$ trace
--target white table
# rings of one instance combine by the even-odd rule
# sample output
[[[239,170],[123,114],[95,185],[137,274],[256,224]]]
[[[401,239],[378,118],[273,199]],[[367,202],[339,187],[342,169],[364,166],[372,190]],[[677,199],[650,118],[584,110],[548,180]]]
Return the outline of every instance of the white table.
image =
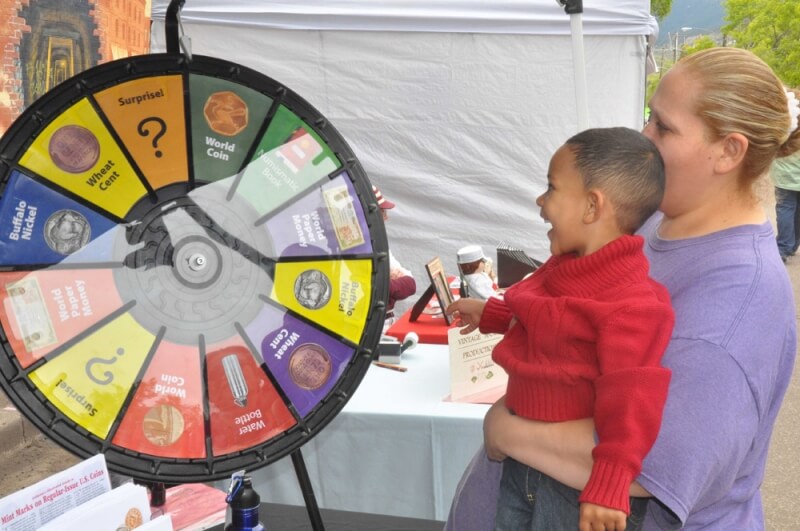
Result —
[[[447,346],[421,344],[404,354],[402,363],[409,369],[404,373],[371,365],[354,395],[341,412],[301,450],[319,506],[323,508],[440,520],[446,519],[454,491],[464,469],[482,441],[482,422],[489,405],[444,402],[449,394],[449,366]],[[275,463],[252,473],[255,488],[263,501],[296,505],[304,505],[301,491],[289,456]]]

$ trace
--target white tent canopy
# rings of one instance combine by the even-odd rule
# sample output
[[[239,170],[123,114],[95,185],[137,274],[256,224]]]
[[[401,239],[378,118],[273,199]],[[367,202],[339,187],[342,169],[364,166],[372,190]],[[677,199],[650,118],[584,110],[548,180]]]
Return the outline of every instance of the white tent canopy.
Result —
[[[569,20],[555,0],[512,0],[488,2],[484,0],[333,0],[300,0],[292,2],[283,2],[264,0],[234,0],[223,2],[216,0],[187,0],[182,11],[184,21],[201,24],[264,27],[276,29],[313,30],[418,31],[473,33],[510,33],[544,35],[565,35],[570,33]],[[649,2],[638,0],[585,0],[584,11],[585,33],[591,35],[648,35],[656,29],[655,20],[649,15]],[[170,0],[153,0],[152,11],[153,19],[163,21]]]
[[[440,255],[448,273],[455,274],[456,249],[469,244],[481,244],[489,257],[501,241],[517,247],[542,260],[548,256],[547,226],[540,220],[534,198],[544,191],[550,155],[578,128],[569,17],[555,0],[388,0],[296,0],[289,2],[261,0],[187,0],[180,14],[184,31],[191,39],[192,52],[226,59],[253,68],[294,90],[318,109],[347,140],[373,182],[397,205],[386,225],[392,252],[418,278],[418,294],[428,285],[423,263]],[[646,0],[584,0],[583,22],[590,127],[618,125],[641,128],[645,101],[646,38],[657,31]],[[165,51],[164,18],[169,0],[153,0],[152,51]]]

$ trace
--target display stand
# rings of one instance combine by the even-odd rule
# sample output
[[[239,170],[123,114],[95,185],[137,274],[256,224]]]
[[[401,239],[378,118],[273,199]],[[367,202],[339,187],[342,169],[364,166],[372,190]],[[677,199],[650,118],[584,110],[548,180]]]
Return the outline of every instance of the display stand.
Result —
[[[507,288],[518,282],[541,266],[542,262],[535,259],[527,255],[523,250],[501,242],[496,248],[497,260],[496,268],[497,272],[497,283],[499,288]]]
[[[410,314],[409,322],[415,322],[420,316],[431,299],[435,295],[442,311],[443,321],[446,326],[450,326],[453,322],[453,317],[444,311],[454,300],[443,266],[439,257],[434,258],[424,265],[431,283],[412,308]]]
[[[434,290],[433,285],[429,285],[420,297],[411,308],[410,313],[409,322],[416,322],[428,304],[431,300],[435,293]]]
[[[296,449],[291,455],[292,461],[301,489],[313,531],[324,531],[324,527],[321,515],[307,470],[300,449]]]

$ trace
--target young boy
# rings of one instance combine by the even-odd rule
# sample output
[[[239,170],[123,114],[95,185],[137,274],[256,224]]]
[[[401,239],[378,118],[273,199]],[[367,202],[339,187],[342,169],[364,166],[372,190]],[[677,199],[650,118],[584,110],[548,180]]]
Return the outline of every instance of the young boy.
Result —
[[[506,334],[493,350],[493,358],[509,374],[505,406],[521,417],[553,422],[594,416],[598,442],[593,452],[594,466],[587,485],[580,493],[510,458],[505,459],[495,529],[623,529],[630,510],[629,486],[640,472],[641,463],[657,437],[671,372],[659,365],[675,320],[666,289],[648,277],[649,264],[642,252],[643,238],[632,234],[658,208],[664,191],[664,164],[655,146],[640,133],[626,128],[589,129],[574,136],[555,152],[549,164],[547,191],[536,199],[542,218],[553,226],[548,233],[552,257],[532,275],[506,290],[504,297],[480,301],[462,298],[446,309],[449,314],[457,312],[466,334],[480,327],[481,332]],[[644,502],[636,506],[643,512]]]

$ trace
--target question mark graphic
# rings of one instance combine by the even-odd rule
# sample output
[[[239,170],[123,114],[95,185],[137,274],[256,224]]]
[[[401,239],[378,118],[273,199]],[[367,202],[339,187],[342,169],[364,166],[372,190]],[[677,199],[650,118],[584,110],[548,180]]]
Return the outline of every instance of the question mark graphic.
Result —
[[[91,380],[100,385],[108,385],[114,380],[114,374],[110,371],[105,371],[103,374],[104,378],[102,379],[96,377],[92,372],[92,367],[97,364],[113,365],[117,360],[115,356],[110,359],[106,359],[95,357],[88,360],[85,366],[85,371],[87,375]],[[121,356],[125,353],[123,348],[118,348],[116,352],[117,356]]]
[[[157,148],[158,140],[166,133],[167,127],[165,121],[158,117],[148,117],[139,122],[137,130],[140,135],[144,137],[148,137],[151,131],[145,128],[146,124],[153,122],[158,123],[158,131],[154,136],[152,142],[152,147]],[[162,152],[160,150],[156,149],[155,155],[158,159],[162,156]]]

